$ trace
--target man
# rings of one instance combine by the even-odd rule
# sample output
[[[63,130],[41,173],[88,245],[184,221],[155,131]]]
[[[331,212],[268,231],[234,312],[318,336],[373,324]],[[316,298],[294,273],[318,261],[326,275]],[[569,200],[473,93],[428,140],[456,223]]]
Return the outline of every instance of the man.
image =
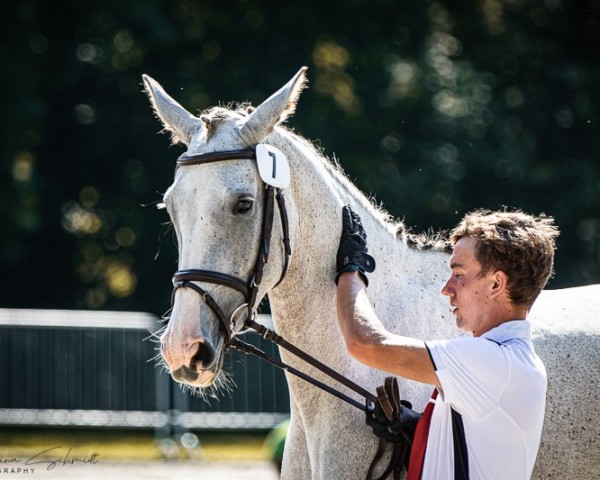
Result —
[[[366,236],[359,217],[348,207],[344,207],[342,235],[337,260],[337,307],[339,324],[350,355],[365,364],[413,380],[433,385],[438,394],[431,414],[429,432],[424,433],[427,444],[426,451],[418,446],[416,437],[410,459],[408,479],[528,479],[531,475],[540,441],[544,413],[547,382],[545,368],[533,348],[527,313],[552,274],[557,229],[551,218],[530,216],[519,211],[511,212],[476,211],[467,215],[450,235],[453,251],[449,264],[451,273],[440,293],[449,297],[458,328],[473,335],[447,340],[423,341],[387,331],[368,300],[366,272],[374,271],[375,260],[367,254]],[[425,413],[419,423],[416,436],[423,434]]]

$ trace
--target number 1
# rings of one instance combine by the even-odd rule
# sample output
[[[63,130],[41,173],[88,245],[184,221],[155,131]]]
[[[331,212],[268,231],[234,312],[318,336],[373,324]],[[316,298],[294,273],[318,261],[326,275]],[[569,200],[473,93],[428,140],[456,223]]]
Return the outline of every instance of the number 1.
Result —
[[[268,153],[269,155],[273,160],[272,178],[276,178],[276,154],[273,152],[269,151]]]

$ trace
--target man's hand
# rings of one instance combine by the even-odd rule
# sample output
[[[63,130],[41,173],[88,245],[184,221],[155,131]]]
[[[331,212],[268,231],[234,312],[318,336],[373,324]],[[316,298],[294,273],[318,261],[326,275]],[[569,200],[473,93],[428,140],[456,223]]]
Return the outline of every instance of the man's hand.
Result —
[[[338,249],[336,263],[336,273],[335,282],[338,283],[339,276],[345,272],[358,272],[365,283],[368,287],[368,282],[365,272],[373,272],[375,268],[375,261],[373,257],[367,254],[366,233],[362,225],[360,217],[347,204],[342,211],[342,233]]]

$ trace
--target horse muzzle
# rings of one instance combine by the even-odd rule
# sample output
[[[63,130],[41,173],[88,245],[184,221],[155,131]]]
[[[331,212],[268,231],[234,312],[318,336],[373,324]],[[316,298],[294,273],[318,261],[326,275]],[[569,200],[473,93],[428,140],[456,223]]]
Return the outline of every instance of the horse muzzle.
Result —
[[[224,350],[222,341],[218,348],[213,347],[211,342],[198,340],[192,343],[188,349],[185,355],[179,355],[176,361],[174,356],[169,354],[169,350],[163,341],[162,348],[162,354],[163,360],[174,380],[181,383],[203,388],[211,385],[218,375],[222,367]]]
[[[223,356],[227,343],[227,339],[220,327],[220,323],[213,317],[211,309],[207,308],[192,295],[181,295],[174,307],[168,325],[161,338],[161,353],[163,361],[175,381],[203,388],[209,386],[215,379],[220,371],[223,361]]]

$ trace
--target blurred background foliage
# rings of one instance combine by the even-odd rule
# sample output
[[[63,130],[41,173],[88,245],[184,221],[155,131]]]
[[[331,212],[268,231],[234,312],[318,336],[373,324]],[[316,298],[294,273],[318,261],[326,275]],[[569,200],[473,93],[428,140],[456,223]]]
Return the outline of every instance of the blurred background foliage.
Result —
[[[0,149],[0,267],[2,272],[1,307],[124,309],[162,313],[169,307],[170,277],[176,267],[176,247],[165,227],[167,213],[154,208],[172,179],[175,158],[183,149],[170,147],[142,92],[141,73],[149,73],[192,112],[221,103],[247,100],[256,105],[285,83],[303,65],[309,66],[310,89],[305,90],[290,126],[337,159],[356,184],[415,230],[450,229],[469,209],[507,206],[554,216],[562,231],[553,288],[600,282],[600,3],[594,0],[366,1],[268,0],[127,0],[47,1],[21,0],[8,4],[0,17],[1,104],[3,109]]]

